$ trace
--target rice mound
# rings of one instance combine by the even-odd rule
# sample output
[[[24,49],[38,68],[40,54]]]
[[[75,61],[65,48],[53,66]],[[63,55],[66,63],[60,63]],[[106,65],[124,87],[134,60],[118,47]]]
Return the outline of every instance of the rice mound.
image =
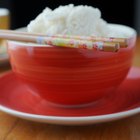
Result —
[[[53,10],[47,7],[33,20],[28,24],[27,29],[28,32],[38,33],[49,34],[60,34],[79,35],[86,35],[105,36],[107,33],[109,28],[108,27],[107,22],[102,19],[101,17],[101,13],[99,9],[89,6],[83,5],[75,6],[72,4],[71,4],[64,6],[60,6],[57,8]]]

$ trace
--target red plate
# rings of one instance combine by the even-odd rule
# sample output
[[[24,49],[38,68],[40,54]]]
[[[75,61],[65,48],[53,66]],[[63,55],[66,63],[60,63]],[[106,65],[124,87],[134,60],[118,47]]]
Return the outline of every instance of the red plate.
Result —
[[[140,107],[140,69],[138,68],[132,68],[129,73],[127,77],[121,85],[116,91],[115,93],[110,93],[110,95],[103,99],[94,103],[85,106],[73,107],[64,107],[56,105],[50,103],[45,101],[41,98],[35,93],[31,92],[29,88],[18,81],[13,73],[14,72],[9,72],[0,77],[0,105],[10,109],[24,113],[32,114],[36,115],[51,116],[72,117],[81,117],[103,115],[112,114],[130,110],[135,109]]]

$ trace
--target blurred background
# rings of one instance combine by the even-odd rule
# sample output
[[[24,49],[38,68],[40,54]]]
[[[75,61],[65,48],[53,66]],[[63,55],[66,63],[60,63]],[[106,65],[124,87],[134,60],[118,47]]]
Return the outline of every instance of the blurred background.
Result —
[[[102,16],[107,22],[114,23],[124,24],[132,27],[136,29],[140,35],[140,0],[129,0],[125,1],[121,0],[91,0],[93,1],[89,0],[30,0],[31,5],[30,3],[29,5],[29,0],[0,0],[0,7],[4,7],[9,9],[11,14],[11,23],[10,28],[13,29],[26,26],[29,22],[37,16],[45,7],[50,7],[52,10],[60,5],[66,5],[72,3],[76,5],[81,5],[79,4],[86,5],[90,5],[96,7],[97,7],[101,10],[102,14]]]

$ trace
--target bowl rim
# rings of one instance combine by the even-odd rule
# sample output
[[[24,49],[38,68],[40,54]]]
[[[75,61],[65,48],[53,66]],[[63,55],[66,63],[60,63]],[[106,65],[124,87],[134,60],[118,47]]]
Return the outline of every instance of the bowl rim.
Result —
[[[131,38],[136,38],[137,34],[137,31],[133,28],[129,26],[121,24],[112,23],[108,23],[109,26],[110,24],[111,29],[113,27],[114,28],[118,27],[116,28],[122,28],[123,27],[125,31],[126,29],[128,33],[129,32],[130,35],[127,36],[129,36],[128,39]],[[31,46],[34,47],[51,47],[51,45],[41,44],[31,43],[23,42],[19,41],[7,40],[9,42],[13,44],[13,43],[18,45],[26,47],[30,46],[31,48]],[[21,30],[22,31],[26,31],[26,27],[22,27]],[[19,31],[20,31],[20,27],[19,29],[16,30]]]

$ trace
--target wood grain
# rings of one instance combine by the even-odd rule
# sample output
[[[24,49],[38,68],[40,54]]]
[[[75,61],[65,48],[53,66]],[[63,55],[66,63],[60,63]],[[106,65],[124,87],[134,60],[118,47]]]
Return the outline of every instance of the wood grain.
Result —
[[[17,120],[18,119],[12,116],[9,116],[9,115],[2,112],[0,112],[0,140],[2,140],[6,138],[13,129],[13,128],[16,124]]]
[[[54,125],[39,123],[32,122],[25,120],[20,119],[9,115],[2,112],[0,112],[0,140],[140,140],[140,114],[139,114],[120,120],[107,123],[98,124],[94,125],[82,126],[68,126]],[[140,66],[140,36],[137,41],[136,49],[133,64],[135,66]],[[4,71],[6,70],[0,70],[0,72]]]
[[[140,128],[140,115],[135,115],[135,116],[124,119],[118,121],[100,124],[95,125],[81,126],[67,126],[53,125],[38,123],[30,122],[25,120],[19,119],[18,120],[16,124],[13,124],[14,126],[12,130],[6,136],[6,140],[33,140],[47,140],[45,139],[54,140],[94,140],[139,140],[140,136],[139,132]]]

